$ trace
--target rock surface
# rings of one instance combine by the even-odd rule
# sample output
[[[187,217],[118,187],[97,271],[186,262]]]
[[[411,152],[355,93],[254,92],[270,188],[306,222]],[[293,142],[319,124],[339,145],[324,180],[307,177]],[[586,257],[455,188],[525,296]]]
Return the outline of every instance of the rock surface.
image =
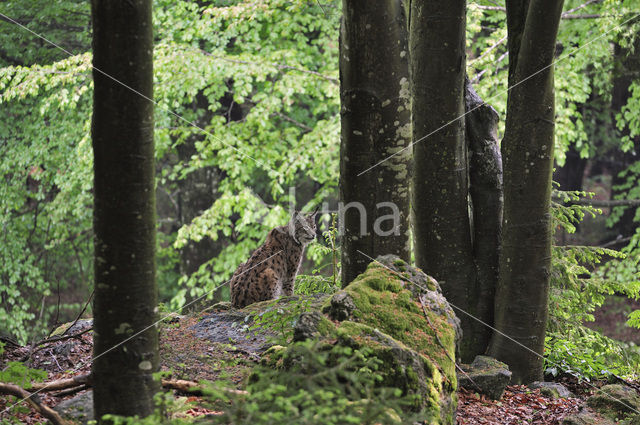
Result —
[[[602,386],[599,391],[587,399],[587,405],[598,412],[613,419],[621,419],[632,413],[640,411],[640,397],[634,389],[618,384]]]
[[[527,386],[532,389],[540,389],[540,393],[545,396],[551,398],[565,398],[574,397],[574,394],[570,391],[563,385],[559,383],[553,382],[547,382],[535,381]]]
[[[508,369],[507,365],[491,357],[485,356],[476,356],[474,360],[470,365],[462,364],[460,366],[464,373],[458,372],[458,381],[459,387],[484,394],[490,398],[498,401],[502,396],[506,387],[509,383],[511,378],[511,373]]]
[[[63,419],[79,425],[85,425],[90,421],[94,419],[93,414],[93,391],[87,391],[60,403],[53,409],[60,414]]]
[[[562,422],[562,425],[614,425],[614,422],[596,413],[583,409],[579,413],[570,415],[565,417]]]
[[[381,376],[380,386],[399,388],[404,395],[414,396],[413,411],[418,411],[433,424],[454,424],[457,403],[455,366],[454,362],[456,346],[461,334],[459,321],[441,293],[438,283],[422,272],[394,256],[383,256],[370,264],[364,273],[358,276],[353,282],[324,302],[322,310],[302,314],[294,329],[294,341],[310,339],[325,341],[326,345],[347,347],[357,350],[364,349],[382,362],[378,372]],[[296,354],[296,345],[275,349],[272,365],[286,369],[287,365]]]

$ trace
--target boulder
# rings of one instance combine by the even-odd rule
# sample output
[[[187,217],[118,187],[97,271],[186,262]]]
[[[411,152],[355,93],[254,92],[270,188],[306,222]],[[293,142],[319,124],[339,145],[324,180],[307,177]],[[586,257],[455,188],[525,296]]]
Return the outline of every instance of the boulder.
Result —
[[[532,389],[539,389],[541,394],[549,398],[555,399],[558,398],[567,398],[574,397],[574,394],[569,391],[565,386],[559,383],[553,382],[547,382],[535,381],[527,386]]]
[[[90,421],[94,419],[93,408],[93,391],[85,391],[87,392],[81,393],[70,399],[61,402],[53,409],[65,420],[78,425],[85,425]]]
[[[562,425],[614,425],[614,422],[605,417],[593,412],[589,411],[586,409],[582,409],[580,412],[566,416],[562,421]]]
[[[593,395],[587,399],[587,405],[598,412],[604,415],[615,419],[622,418],[631,413],[640,411],[640,397],[635,390],[626,386],[618,384],[604,385]]]
[[[499,400],[510,381],[512,373],[509,370],[507,365],[491,357],[485,356],[476,356],[474,360],[470,365],[464,364],[459,365],[463,372],[458,373],[458,383],[460,387],[476,392],[484,394],[490,398],[495,400]]]
[[[93,326],[93,319],[81,319],[76,322],[69,322],[61,325],[54,330],[51,335],[52,337],[66,335],[72,335],[82,331]]]
[[[383,388],[394,387],[412,399],[410,410],[433,425],[455,423],[455,412],[457,405],[455,363],[456,343],[461,335],[460,324],[451,307],[443,296],[436,281],[395,256],[383,256],[370,264],[365,271],[347,286],[326,300],[320,309],[301,314],[294,329],[294,343],[287,347],[274,347],[264,354],[270,358],[264,363],[284,370],[295,368],[299,369],[304,360],[299,353],[308,351],[308,342],[315,340],[327,359],[327,366],[332,366],[332,355],[340,346],[353,352],[359,350],[374,358],[380,365],[376,372],[380,378],[376,384]]]

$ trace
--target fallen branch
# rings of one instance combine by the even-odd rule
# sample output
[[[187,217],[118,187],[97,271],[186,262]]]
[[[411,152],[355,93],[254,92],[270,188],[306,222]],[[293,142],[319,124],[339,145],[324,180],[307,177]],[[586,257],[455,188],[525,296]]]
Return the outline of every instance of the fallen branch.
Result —
[[[47,382],[41,382],[31,383],[30,389],[40,392],[43,391],[47,392],[52,391],[62,390],[83,385],[91,385],[92,378],[90,374],[81,375],[75,376],[71,378],[61,379],[53,381]]]
[[[46,392],[64,390],[68,390],[72,392],[76,392],[88,388],[92,386],[92,377],[90,373],[69,378],[46,382],[31,383],[30,390],[41,392]],[[178,379],[162,379],[161,383],[163,388],[175,390],[196,395],[202,395],[202,386],[198,382]],[[233,394],[244,395],[248,394],[246,391],[233,389],[224,389],[224,391]]]
[[[176,390],[178,391],[195,395],[203,395],[201,388],[203,387],[197,382],[193,381],[183,380],[162,379],[161,382],[163,388]],[[222,391],[232,394],[241,395],[247,395],[248,391],[226,388]]]
[[[70,422],[63,420],[57,412],[40,402],[39,399],[25,390],[15,385],[10,384],[0,383],[0,393],[13,396],[22,399],[19,401],[25,401],[54,425],[70,425]]]
[[[81,385],[76,387],[70,388],[54,393],[50,394],[54,397],[60,398],[75,394],[82,391],[89,389],[91,387],[88,385]]]

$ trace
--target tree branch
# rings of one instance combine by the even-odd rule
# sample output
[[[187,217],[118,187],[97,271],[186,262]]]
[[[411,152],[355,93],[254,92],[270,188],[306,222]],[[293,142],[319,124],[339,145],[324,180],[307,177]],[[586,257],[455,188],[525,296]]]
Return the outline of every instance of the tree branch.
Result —
[[[613,207],[624,206],[635,207],[640,206],[640,199],[609,200],[589,199],[581,199],[577,200],[569,200],[564,203],[576,205],[582,205],[587,206],[608,208]],[[554,198],[554,201],[563,202],[564,200],[560,198]]]
[[[91,385],[91,374],[85,374],[83,375],[78,375],[71,378],[61,379],[48,382],[41,382],[31,383],[29,390],[41,392],[45,392],[56,391],[79,386],[82,385]]]
[[[39,399],[32,394],[21,388],[15,385],[3,383],[0,383],[0,393],[10,395],[18,398],[26,402],[43,416],[51,421],[55,425],[71,425],[68,421],[63,420],[57,412],[45,405],[41,403]]]

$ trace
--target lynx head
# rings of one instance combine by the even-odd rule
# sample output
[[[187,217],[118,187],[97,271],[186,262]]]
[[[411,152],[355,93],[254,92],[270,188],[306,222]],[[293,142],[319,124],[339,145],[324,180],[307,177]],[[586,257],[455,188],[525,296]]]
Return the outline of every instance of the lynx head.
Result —
[[[300,212],[295,211],[290,222],[289,221],[288,227],[290,236],[292,236],[296,243],[303,245],[303,246],[308,244],[315,239],[316,233],[316,222],[315,224],[316,210],[312,213],[305,215]]]

